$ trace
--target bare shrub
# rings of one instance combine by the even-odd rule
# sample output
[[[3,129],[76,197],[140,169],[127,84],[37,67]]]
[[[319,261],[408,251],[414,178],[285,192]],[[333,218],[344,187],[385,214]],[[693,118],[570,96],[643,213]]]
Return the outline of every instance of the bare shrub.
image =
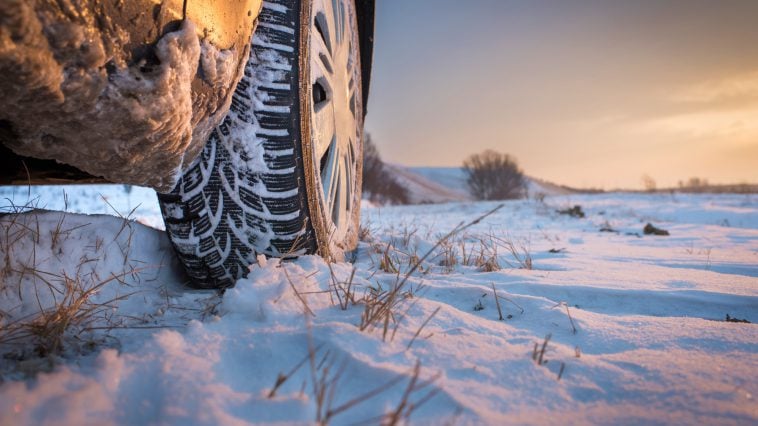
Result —
[[[463,163],[463,168],[467,178],[467,184],[472,195],[479,200],[501,200],[522,198],[526,193],[525,181],[522,170],[518,166],[516,159],[509,155],[490,150],[469,156]]]
[[[392,204],[409,204],[409,198],[407,189],[400,184],[386,169],[376,146],[368,133],[364,136],[363,159],[363,180],[362,189],[365,195],[370,201],[383,204],[387,203]]]

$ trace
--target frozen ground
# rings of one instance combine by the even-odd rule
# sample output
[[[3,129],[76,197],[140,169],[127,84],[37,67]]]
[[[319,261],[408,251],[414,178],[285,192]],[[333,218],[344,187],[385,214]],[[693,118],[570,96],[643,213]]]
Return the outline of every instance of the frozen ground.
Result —
[[[251,267],[251,275],[223,294],[185,289],[163,232],[112,216],[48,213],[0,216],[0,424],[187,424],[312,423],[319,417],[338,424],[403,420],[424,424],[594,423],[611,424],[756,424],[758,418],[758,198],[754,196],[606,194],[602,195],[547,197],[545,203],[514,201],[446,241],[427,258],[421,259],[448,231],[497,207],[489,202],[364,209],[364,236],[353,262],[330,265],[310,255],[288,263],[262,259]],[[132,217],[153,226],[160,220],[149,192],[133,189],[128,201],[121,186],[96,189],[69,189],[69,211],[110,211],[97,194],[103,194],[124,216],[142,201]],[[62,208],[61,187],[40,190],[40,206]],[[587,216],[580,220],[555,211],[579,204]],[[647,222],[669,231],[671,236],[642,235]],[[395,294],[390,292],[419,260],[420,266]],[[381,315],[381,301],[394,295],[390,317]],[[727,315],[750,323],[724,321]],[[12,203],[25,204],[26,192]],[[55,326],[68,318],[66,329]]]

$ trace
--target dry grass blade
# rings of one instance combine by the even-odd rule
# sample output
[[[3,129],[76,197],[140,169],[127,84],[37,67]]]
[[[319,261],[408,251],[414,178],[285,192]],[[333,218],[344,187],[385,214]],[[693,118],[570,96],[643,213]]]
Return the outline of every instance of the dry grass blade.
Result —
[[[358,236],[359,241],[365,242],[369,242],[373,239],[370,224],[364,226],[362,223],[359,227]]]
[[[537,343],[535,343],[532,355],[533,360],[539,365],[543,365],[547,363],[547,358],[546,360],[545,355],[547,348],[547,346],[552,336],[551,334],[547,334],[541,346]]]
[[[414,366],[411,378],[400,400],[395,408],[388,413],[357,422],[350,423],[356,425],[375,424],[386,425],[394,425],[407,422],[411,414],[439,393],[439,388],[434,388],[414,401],[411,398],[436,382],[440,375],[436,375],[428,380],[424,381],[419,381],[421,365],[418,360]],[[458,406],[456,413],[461,409]]]
[[[572,326],[573,334],[577,334],[577,329],[574,322],[569,310],[568,304],[564,304],[566,309],[567,315],[569,319],[571,326]]]
[[[545,356],[547,349],[548,344],[551,338],[551,334],[547,334],[541,346],[535,342],[532,354],[532,358],[538,366],[544,366],[548,363],[548,359]],[[559,370],[557,374],[557,380],[561,380],[566,367],[566,363],[561,360]]]
[[[416,393],[435,382],[438,377],[438,375],[425,382],[419,383],[421,365],[419,360],[414,366],[413,375],[407,386],[401,399],[397,406],[394,410],[383,417],[381,423],[383,425],[396,425],[403,421],[408,419],[413,412],[436,395],[440,391],[437,389],[433,389],[414,403],[411,400],[411,396]]]
[[[327,408],[325,420],[329,420],[335,416],[343,412],[384,392],[398,383],[404,378],[402,375],[398,375],[398,376],[381,385],[366,392],[334,408]]]
[[[307,357],[286,374],[279,374],[274,389],[269,393],[269,397],[273,397],[277,389],[303,365],[306,360],[309,362],[313,396],[316,407],[316,423],[320,425],[327,425],[337,416],[364,402],[376,397],[404,380],[406,376],[399,375],[339,405],[334,404],[335,397],[342,377],[347,367],[347,363],[342,362],[340,368],[334,372],[335,360],[328,350],[318,362],[317,357],[322,345],[314,347],[311,319],[306,314],[306,323],[308,343],[308,352]],[[438,376],[423,382],[419,382],[421,365],[418,360],[414,367],[411,379],[396,409],[390,414],[379,416],[372,420],[381,420],[382,424],[397,424],[399,420],[407,419],[414,410],[433,397],[439,390],[434,389],[415,402],[410,401],[411,396],[434,383]]]
[[[331,288],[329,292],[330,296],[334,293],[338,300],[341,310],[346,310],[351,302],[354,306],[357,303],[355,295],[355,289],[353,285],[356,271],[355,267],[352,268],[350,277],[349,277],[348,281],[342,282],[338,280],[335,273],[331,262],[326,262],[329,269],[331,278]],[[332,304],[334,303],[332,298]]]
[[[572,316],[571,316],[568,304],[564,301],[560,302],[551,308],[555,308],[561,306],[565,307],[566,312],[571,325],[573,334],[577,334],[578,331],[573,320]]]
[[[315,317],[315,313],[311,310],[306,301],[303,297],[298,291],[296,287],[290,277],[288,273],[284,264],[281,264],[280,266],[284,272],[285,276],[287,279],[294,293],[303,305],[305,313]]]
[[[499,298],[497,292],[495,288],[494,283],[491,283],[491,284],[493,291],[497,309],[498,310],[499,318],[500,321],[503,321],[504,319],[499,301]]]
[[[311,355],[309,350],[309,353],[299,362],[290,370],[286,374],[279,373],[276,380],[275,384],[270,391],[267,396],[269,399],[274,398],[278,389],[296,372],[309,360]],[[319,351],[323,345],[323,344],[315,348],[315,352]]]
[[[417,303],[421,299],[417,298],[398,316],[392,332],[391,339],[389,340],[393,341],[396,334],[398,330],[400,325],[405,318],[411,310]],[[426,290],[425,286],[422,290]]]
[[[399,274],[399,269],[395,264],[396,262],[392,259],[390,255],[390,251],[392,247],[392,244],[388,244],[385,249],[380,260],[380,264],[379,269],[384,272],[388,273],[392,273]]]
[[[437,307],[433,313],[425,320],[416,332],[411,340],[408,344],[406,348],[406,350],[410,349],[410,348],[423,329],[434,316],[440,311],[441,307]]]
[[[502,299],[512,304],[519,309],[521,314],[525,313],[523,307],[511,299],[505,296],[500,295],[496,295],[496,300],[498,299]]]

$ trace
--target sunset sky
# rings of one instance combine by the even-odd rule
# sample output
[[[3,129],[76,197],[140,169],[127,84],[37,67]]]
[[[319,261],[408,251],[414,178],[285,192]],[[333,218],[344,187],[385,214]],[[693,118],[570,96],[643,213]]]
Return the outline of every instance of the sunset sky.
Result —
[[[467,155],[489,148],[513,154],[529,175],[564,184],[586,187],[641,187],[644,173],[654,178],[660,186],[667,186],[697,175],[715,183],[758,182],[758,1],[651,1],[634,1],[378,0],[374,70],[366,127],[386,161],[412,166],[459,166]]]

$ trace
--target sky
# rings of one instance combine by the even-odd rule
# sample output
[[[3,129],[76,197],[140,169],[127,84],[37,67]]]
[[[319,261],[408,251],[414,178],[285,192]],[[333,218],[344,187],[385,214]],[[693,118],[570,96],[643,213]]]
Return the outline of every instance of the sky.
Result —
[[[758,1],[641,0],[633,1],[595,0],[518,1],[498,0],[378,0],[377,7],[374,61],[366,127],[385,161],[411,166],[460,166],[467,156],[488,149],[513,154],[528,175],[567,185],[610,189],[642,187],[642,175],[651,176],[661,188],[695,176],[717,183],[758,182]]]

